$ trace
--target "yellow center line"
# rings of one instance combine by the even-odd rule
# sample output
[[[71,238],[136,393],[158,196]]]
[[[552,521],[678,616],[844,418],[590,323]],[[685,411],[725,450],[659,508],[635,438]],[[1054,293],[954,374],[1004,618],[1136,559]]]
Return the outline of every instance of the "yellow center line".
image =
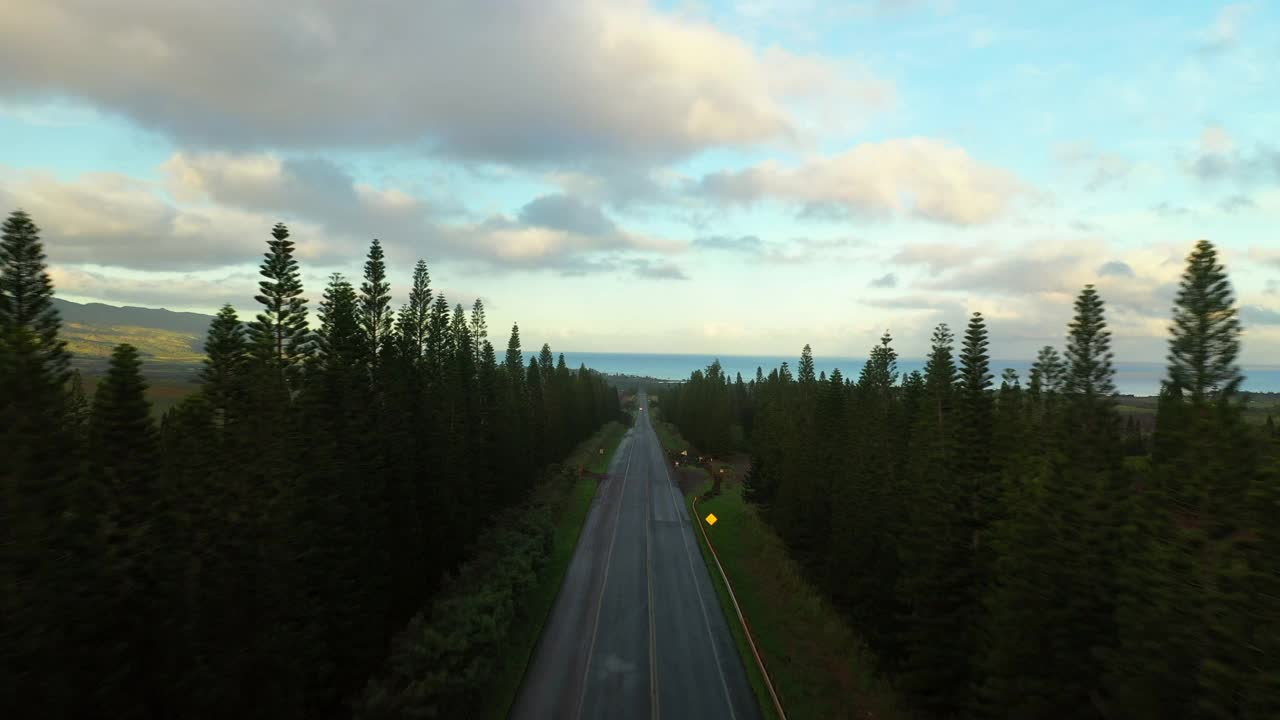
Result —
[[[660,705],[658,687],[656,624],[655,607],[652,578],[651,526],[652,522],[652,482],[646,477],[645,510],[646,577],[648,597],[649,632],[649,649],[651,709],[651,720],[657,720],[660,716]]]

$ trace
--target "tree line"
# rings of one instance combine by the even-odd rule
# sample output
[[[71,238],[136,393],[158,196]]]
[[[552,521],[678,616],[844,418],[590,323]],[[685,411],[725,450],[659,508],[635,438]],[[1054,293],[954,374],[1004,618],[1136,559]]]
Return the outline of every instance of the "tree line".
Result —
[[[884,671],[923,716],[943,718],[1280,718],[1280,442],[1273,424],[1249,425],[1242,416],[1239,323],[1231,286],[1212,244],[1201,240],[1189,255],[1173,311],[1166,374],[1151,435],[1119,414],[1104,302],[1092,285],[1078,295],[1064,348],[1043,347],[1025,381],[1010,369],[994,377],[985,320],[974,312],[959,339],[944,323],[935,329],[925,370],[899,375],[891,337],[885,332],[857,378],[817,375],[808,345],[793,372],[787,364],[747,382],[728,382],[717,363],[666,394],[663,412],[706,453],[732,450],[730,425],[746,427],[752,466],[743,491],[873,649]]]
[[[42,717],[329,717],[343,714],[388,657],[390,639],[435,597],[493,516],[529,498],[540,472],[620,412],[616,392],[594,371],[570,368],[545,345],[526,362],[515,325],[501,360],[489,341],[483,304],[477,299],[469,313],[432,288],[426,263],[417,262],[407,304],[394,312],[382,247],[373,240],[358,284],[337,273],[329,279],[312,324],[289,230],[276,224],[262,262],[256,319],[245,323],[226,305],[210,324],[198,391],[154,422],[137,349],[121,344],[90,400],[64,346],[38,227],[26,213],[16,210],[4,221],[0,255],[0,653],[0,706]]]

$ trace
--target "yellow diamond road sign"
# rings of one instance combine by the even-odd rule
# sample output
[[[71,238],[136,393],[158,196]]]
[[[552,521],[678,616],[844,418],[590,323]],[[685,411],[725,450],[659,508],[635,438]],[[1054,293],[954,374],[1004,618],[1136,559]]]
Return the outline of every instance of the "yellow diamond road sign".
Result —
[[[707,515],[705,519],[709,526],[713,526],[718,520],[716,516],[712,513]]]

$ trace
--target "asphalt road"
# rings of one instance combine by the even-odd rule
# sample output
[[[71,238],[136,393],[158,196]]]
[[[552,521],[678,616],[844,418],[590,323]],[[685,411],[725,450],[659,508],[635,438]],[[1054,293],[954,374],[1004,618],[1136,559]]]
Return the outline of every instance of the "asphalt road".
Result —
[[[647,398],[641,393],[637,421],[624,438],[595,497],[564,580],[509,717],[519,720],[602,718],[625,720],[647,718],[756,720],[761,715],[702,557],[679,491],[666,468],[659,441],[648,419]]]

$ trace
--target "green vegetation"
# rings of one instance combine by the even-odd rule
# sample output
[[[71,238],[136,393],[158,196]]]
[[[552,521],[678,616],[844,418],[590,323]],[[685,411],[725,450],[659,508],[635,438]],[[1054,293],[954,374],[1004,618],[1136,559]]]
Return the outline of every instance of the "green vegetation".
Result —
[[[263,311],[246,327],[229,306],[212,319],[197,390],[155,418],[142,350],[126,343],[113,348],[106,373],[93,384],[71,368],[37,227],[27,214],[15,211],[4,223],[0,257],[0,583],[6,642],[0,648],[0,697],[48,716],[325,718],[345,716],[464,715],[485,700],[509,634],[547,593],[539,574],[561,566],[590,499],[577,476],[551,465],[620,414],[617,393],[585,366],[573,371],[545,345],[526,365],[516,327],[499,365],[477,301],[470,316],[430,290],[424,264],[419,266],[409,304],[393,322],[380,246],[373,242],[359,291],[339,274],[332,277],[318,306],[319,327],[313,333],[288,228],[273,228],[257,297]]]
[[[776,534],[812,584],[862,638],[911,711],[923,717],[1024,719],[1205,717],[1250,720],[1280,715],[1280,627],[1274,598],[1280,597],[1280,431],[1265,417],[1273,397],[1244,397],[1236,361],[1242,331],[1229,281],[1210,242],[1200,241],[1188,256],[1170,330],[1168,377],[1155,403],[1117,397],[1105,305],[1094,287],[1085,286],[1076,300],[1063,351],[1042,348],[1026,381],[1006,368],[996,385],[985,318],[974,312],[959,343],[946,325],[937,327],[925,371],[899,375],[891,338],[886,332],[855,382],[840,375],[814,377],[807,346],[793,375],[787,363],[741,387],[726,380],[717,362],[664,392],[666,415],[688,437],[728,446],[735,424],[747,429],[753,462],[741,496]],[[706,505],[742,524],[731,492]],[[738,553],[726,520],[726,547]],[[751,547],[747,561],[768,551]]]
[[[64,323],[61,331],[69,352],[76,357],[91,358],[109,358],[116,346],[128,344],[137,348],[139,354],[144,360],[183,363],[198,363],[205,357],[199,349],[204,338],[189,334],[156,328],[116,325],[89,325],[81,323]]]
[[[717,516],[716,526],[707,529],[721,560],[788,717],[797,720],[809,718],[872,717],[887,720],[907,716],[899,708],[894,692],[876,673],[874,657],[803,573],[776,535],[743,498],[740,483],[728,484],[719,496],[699,500],[695,511],[691,495],[687,503],[694,522],[712,512]],[[700,533],[695,532],[760,705],[766,717],[776,717],[770,697],[715,562]]]
[[[586,469],[591,472],[601,474],[606,473],[616,451],[627,431],[627,427],[619,422],[613,422],[604,427],[594,447],[595,452],[585,460],[578,460],[578,462],[586,464]],[[603,453],[598,452],[603,449]]]
[[[874,657],[803,573],[776,534],[743,498],[741,482],[725,483],[720,496],[703,496],[694,507],[694,494],[686,496],[686,506],[695,525],[710,512],[717,516],[717,525],[708,529],[756,643],[789,718],[874,717],[884,720],[907,716],[899,708],[893,691],[876,673]],[[764,717],[778,716],[720,572],[701,532],[695,531],[700,549]],[[665,450],[676,451],[692,448],[671,423],[655,421],[654,425]],[[684,472],[706,476],[706,468],[690,467]]]
[[[727,587],[715,563],[711,551],[701,533],[695,532],[701,556],[708,569],[721,608],[735,642],[742,663],[762,714],[766,718],[778,718],[768,687],[753,654],[744,629],[739,620]],[[699,521],[697,516],[699,511],[704,514],[713,510],[695,507],[693,494],[685,497],[686,507],[695,526]],[[743,613],[754,624],[759,616],[748,612],[744,606]],[[768,655],[765,663],[769,662]]]
[[[200,385],[191,379],[156,378],[147,377],[144,395],[151,408],[152,415],[158,420],[167,412],[175,407],[182,401],[200,390]],[[105,376],[84,372],[83,376],[86,394],[91,398]]]
[[[548,508],[556,522],[549,556],[538,574],[537,582],[525,600],[516,600],[517,616],[502,646],[490,691],[482,693],[484,701],[479,717],[501,720],[507,717],[543,627],[560,589],[599,483],[595,478],[574,478],[561,502]],[[605,473],[627,429],[620,422],[611,422],[570,456],[564,467],[571,468],[588,463],[590,472]]]

